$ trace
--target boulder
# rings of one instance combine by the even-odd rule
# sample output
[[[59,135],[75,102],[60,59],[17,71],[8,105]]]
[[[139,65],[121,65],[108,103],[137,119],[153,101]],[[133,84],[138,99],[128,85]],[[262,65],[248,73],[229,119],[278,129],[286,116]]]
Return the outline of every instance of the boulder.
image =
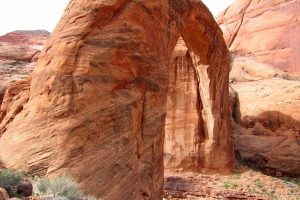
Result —
[[[33,192],[33,186],[31,182],[22,182],[18,184],[17,187],[17,193],[24,197],[27,197],[32,196]]]
[[[9,198],[9,196],[6,190],[2,188],[0,188],[0,200],[8,200]]]
[[[300,103],[299,99],[300,93],[300,81],[288,80],[277,78],[262,80],[247,82],[239,82],[232,84],[232,88],[237,92],[237,103],[234,109],[234,119],[233,126],[234,142],[237,154],[239,159],[249,165],[275,175],[277,171],[282,172],[287,175],[300,176],[300,109]]]

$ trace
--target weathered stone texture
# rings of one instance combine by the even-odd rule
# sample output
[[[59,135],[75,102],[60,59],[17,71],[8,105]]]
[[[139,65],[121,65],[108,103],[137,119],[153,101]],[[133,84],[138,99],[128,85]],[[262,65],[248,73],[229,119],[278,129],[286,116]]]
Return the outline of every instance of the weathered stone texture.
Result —
[[[119,0],[91,1],[85,0],[72,0],[46,46],[31,77],[29,90],[26,83],[18,89],[19,93],[8,94],[5,98],[6,105],[0,127],[0,160],[8,167],[26,170],[34,174],[51,176],[68,172],[74,177],[86,191],[104,199],[161,199],[163,186],[163,150],[167,95],[169,80],[170,63],[175,45],[181,34],[186,42],[199,80],[199,92],[203,106],[202,114],[205,125],[206,136],[199,147],[202,159],[198,162],[203,168],[220,169],[231,169],[233,162],[228,97],[230,58],[221,31],[208,10],[201,1],[191,0],[139,0],[135,1]]]
[[[300,28],[300,4],[299,0],[238,0],[232,5],[217,17],[217,21],[224,33],[225,39],[231,51],[235,52],[237,54],[256,59],[257,61],[274,66],[284,71],[295,73],[300,73]]]

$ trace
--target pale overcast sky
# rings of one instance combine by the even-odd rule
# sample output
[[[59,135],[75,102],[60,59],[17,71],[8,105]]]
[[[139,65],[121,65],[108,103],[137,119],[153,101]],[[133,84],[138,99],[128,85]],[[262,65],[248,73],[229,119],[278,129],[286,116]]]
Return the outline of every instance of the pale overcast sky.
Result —
[[[14,30],[30,30],[43,29],[47,30],[51,32],[55,26],[58,22],[69,0],[0,0],[0,35],[10,32]],[[210,9],[215,16],[236,0],[202,0]]]

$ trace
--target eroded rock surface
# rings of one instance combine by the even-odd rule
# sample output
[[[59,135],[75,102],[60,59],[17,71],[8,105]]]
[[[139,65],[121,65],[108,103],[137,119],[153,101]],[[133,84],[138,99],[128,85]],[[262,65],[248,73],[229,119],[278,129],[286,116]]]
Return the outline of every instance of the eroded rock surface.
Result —
[[[300,176],[300,117],[299,113],[300,103],[300,81],[294,80],[287,80],[280,78],[269,79],[247,82],[238,82],[231,85],[237,93],[237,102],[234,113],[235,119],[233,123],[234,142],[239,159],[249,165],[271,173],[275,175],[277,171],[289,175]]]
[[[202,109],[199,105],[201,101],[198,88],[199,87],[199,83],[196,72],[189,53],[184,41],[180,39],[175,48],[170,70],[170,78],[167,102],[167,113],[165,129],[164,162],[166,168],[181,168],[187,170],[196,170],[199,164],[197,164],[199,156],[198,149],[200,136],[199,130],[203,128],[203,124],[200,124],[201,117],[200,113]]]
[[[131,1],[122,0],[102,1],[72,0],[69,4],[60,22],[42,53],[30,80],[14,86],[7,92],[0,127],[0,159],[6,167],[22,169],[37,174],[50,176],[69,172],[88,193],[92,193],[104,199],[161,199],[163,194],[163,150],[167,95],[169,83],[169,73],[173,50],[180,36],[186,41],[199,81],[198,89],[203,107],[202,116],[205,126],[205,135],[198,150],[201,155],[199,165],[204,168],[219,169],[230,169],[233,164],[233,152],[231,138],[228,92],[230,61],[228,51],[221,32],[207,8],[199,1],[188,0],[156,1],[149,0]]]
[[[299,30],[300,5],[298,0],[289,0],[285,1],[281,0],[272,1],[264,0],[238,0],[221,13],[217,18],[217,22],[223,31],[226,42],[232,53],[233,60],[232,69],[230,75],[230,80],[233,90],[231,93],[231,104],[235,105],[233,109],[233,123],[234,143],[238,158],[249,165],[271,173],[275,175],[276,171],[285,174],[298,176],[300,167],[299,163],[300,159],[299,155],[300,145],[299,141],[300,133],[299,124],[300,92],[299,87],[300,85],[298,73],[300,72],[300,53],[299,48],[300,34]]]
[[[35,66],[35,62],[37,59],[42,48],[49,36],[49,33],[45,31],[15,31],[0,37],[0,92],[0,108],[3,99],[4,93],[7,87],[13,83],[19,80],[23,80],[27,79],[29,75],[33,70]]]
[[[45,43],[49,37],[50,33],[46,31],[15,31],[10,33],[9,33],[0,37],[0,59],[11,60],[30,62],[36,60]]]
[[[238,55],[246,56],[269,65],[275,66],[281,70],[296,73],[300,73],[300,28],[300,4],[298,0],[238,0],[232,5],[218,16],[217,21],[224,33],[224,37],[231,51],[235,52]]]
[[[165,129],[164,161],[166,169],[178,169],[190,171],[200,171],[203,166],[203,158],[205,158],[205,150],[204,144],[208,138],[207,127],[204,117],[206,112],[202,102],[203,99],[198,88],[204,87],[199,83],[209,81],[203,77],[201,75],[195,68],[192,58],[184,41],[181,37],[175,48],[169,72],[169,80],[170,78],[167,102],[167,113]],[[229,168],[224,168],[225,172]]]

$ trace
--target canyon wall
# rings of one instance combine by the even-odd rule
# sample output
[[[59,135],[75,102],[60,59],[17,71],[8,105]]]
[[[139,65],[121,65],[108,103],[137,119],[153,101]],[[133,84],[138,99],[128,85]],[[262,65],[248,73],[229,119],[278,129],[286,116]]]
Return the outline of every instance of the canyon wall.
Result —
[[[217,17],[217,21],[223,31],[225,39],[231,51],[238,55],[240,55],[256,59],[257,61],[274,66],[284,71],[295,73],[300,73],[300,28],[300,4],[299,0],[239,0],[225,10]]]
[[[277,175],[300,176],[300,170],[300,102],[300,83],[299,78],[280,71],[275,67],[271,68],[270,66],[254,62],[248,59],[242,58],[236,58],[233,65],[233,69],[230,76],[232,81],[231,87],[236,91],[235,103],[233,103],[233,133],[235,148],[237,154],[237,158],[240,162],[273,175]]]
[[[299,28],[300,6],[300,2],[296,0],[238,0],[218,16],[217,21],[222,29],[226,42],[232,53],[233,59],[232,69],[230,75],[230,80],[232,89],[233,121],[233,134],[236,154],[239,161],[257,169],[261,170],[273,175],[278,175],[300,176],[300,121],[299,108],[300,108],[299,93],[300,79],[298,75],[300,71],[300,53],[299,49],[300,35]]]
[[[44,49],[33,73],[27,81],[18,82],[7,90],[1,110],[0,129],[0,160],[6,167],[25,170],[32,174],[52,176],[67,173],[75,178],[84,190],[104,199],[162,199],[163,173],[163,150],[167,97],[172,53],[181,34],[189,49],[189,54],[197,75],[198,90],[203,108],[201,112],[205,131],[198,143],[199,166],[213,170],[230,169],[233,165],[233,148],[231,138],[229,103],[229,81],[230,57],[221,31],[203,2],[191,0],[166,0],[158,1],[150,0],[128,1],[124,0],[102,1],[71,0],[63,16]]]

